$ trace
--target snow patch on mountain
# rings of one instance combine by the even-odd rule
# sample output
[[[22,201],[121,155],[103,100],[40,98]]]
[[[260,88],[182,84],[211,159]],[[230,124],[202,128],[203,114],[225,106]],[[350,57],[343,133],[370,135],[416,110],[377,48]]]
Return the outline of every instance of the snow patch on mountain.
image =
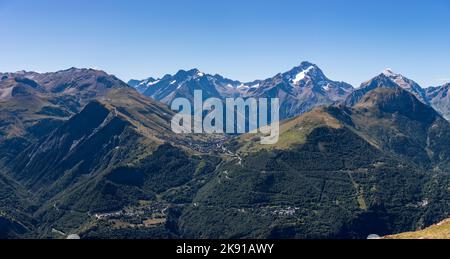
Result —
[[[149,82],[148,81],[147,86],[152,86],[157,84],[161,81],[159,80],[157,80],[153,82]]]
[[[237,89],[242,89],[246,90],[259,88],[260,87],[260,83],[253,84],[249,84],[249,83],[247,84],[241,84],[237,86]]]
[[[304,79],[309,72],[313,69],[314,69],[314,66],[310,66],[310,67],[305,70],[304,70],[296,75],[294,79],[293,78],[292,83],[297,84]]]

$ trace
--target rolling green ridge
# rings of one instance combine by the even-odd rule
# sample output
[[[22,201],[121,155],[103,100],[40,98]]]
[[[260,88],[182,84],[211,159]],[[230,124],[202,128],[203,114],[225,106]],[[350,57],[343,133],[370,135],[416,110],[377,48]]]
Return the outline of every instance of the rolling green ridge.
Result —
[[[180,218],[182,232],[186,237],[243,238],[364,238],[372,233],[394,233],[423,224],[430,224],[437,215],[448,213],[448,179],[446,175],[430,174],[381,152],[347,129],[333,129],[318,127],[308,136],[305,144],[286,150],[269,150],[247,155],[242,165],[226,164],[217,171],[216,177],[200,190],[194,201],[194,206],[189,207]],[[431,202],[426,206],[420,206],[426,201]]]

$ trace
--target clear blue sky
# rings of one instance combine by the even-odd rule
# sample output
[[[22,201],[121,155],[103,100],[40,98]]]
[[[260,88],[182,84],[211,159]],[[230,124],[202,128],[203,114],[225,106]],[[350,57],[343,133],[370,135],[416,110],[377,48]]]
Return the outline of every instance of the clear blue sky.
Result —
[[[0,0],[0,71],[34,70],[39,71],[56,71],[74,66],[99,68],[116,75],[122,79],[156,77],[182,69],[197,68],[208,73],[218,73],[231,78],[244,81],[266,78],[287,70],[305,60],[318,64],[331,79],[346,81],[356,86],[388,67],[415,80],[424,86],[434,85],[450,80],[450,0],[414,0],[271,0],[76,0]]]

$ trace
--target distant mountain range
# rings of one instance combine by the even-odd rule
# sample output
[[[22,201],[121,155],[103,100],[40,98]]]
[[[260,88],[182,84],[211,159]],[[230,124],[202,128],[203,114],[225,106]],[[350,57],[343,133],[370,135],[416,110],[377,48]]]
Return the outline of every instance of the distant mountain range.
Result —
[[[183,71],[158,79],[124,82],[102,71],[74,68],[53,73],[16,72],[0,74],[0,238],[65,238],[72,233],[87,238],[364,238],[371,234],[386,235],[422,229],[450,217],[450,195],[448,187],[450,176],[450,123],[440,115],[448,115],[448,85],[423,89],[413,81],[389,70],[364,83],[357,90],[345,83],[332,81],[314,64],[303,62],[300,66],[269,79],[245,83],[203,73],[198,70]],[[280,139],[276,145],[260,145],[259,135],[245,134],[237,136],[176,134],[171,131],[170,121],[174,113],[166,106],[176,97],[192,98],[194,89],[203,89],[205,97],[280,97],[282,117]]]
[[[281,107],[280,116],[283,119],[298,115],[308,111],[317,106],[331,104],[338,101],[343,101],[353,90],[352,86],[346,83],[333,81],[327,78],[317,66],[308,62],[303,62],[300,66],[296,67],[289,71],[265,80],[257,80],[248,83],[244,83],[234,80],[227,79],[219,75],[211,75],[205,74],[196,69],[188,71],[180,71],[173,76],[167,75],[160,79],[155,79],[151,78],[141,81],[131,80],[129,84],[145,95],[153,98],[164,103],[169,104],[177,97],[184,97],[192,100],[194,90],[203,90],[204,94],[204,98],[216,97],[222,99],[230,97],[280,98]]]
[[[433,87],[425,89],[412,80],[407,78],[388,69],[374,78],[362,84],[358,89],[354,89],[350,84],[331,80],[325,76],[322,70],[316,65],[309,62],[303,62],[298,66],[287,72],[278,74],[271,78],[245,83],[235,80],[227,79],[219,75],[209,75],[194,69],[187,71],[182,70],[174,75],[167,75],[160,79],[149,78],[145,80],[130,80],[128,84],[147,96],[170,105],[176,97],[184,97],[192,100],[194,90],[204,90],[204,99],[212,97],[224,99],[230,97],[253,97],[257,98],[266,97],[272,98],[276,97],[280,98],[281,107],[279,116],[284,119],[303,114],[321,105],[328,105],[340,102],[345,102],[350,105],[354,105],[366,93],[376,88],[383,87],[391,88],[400,87],[415,95],[421,102],[431,105],[445,117],[449,119],[448,84],[440,87]]]

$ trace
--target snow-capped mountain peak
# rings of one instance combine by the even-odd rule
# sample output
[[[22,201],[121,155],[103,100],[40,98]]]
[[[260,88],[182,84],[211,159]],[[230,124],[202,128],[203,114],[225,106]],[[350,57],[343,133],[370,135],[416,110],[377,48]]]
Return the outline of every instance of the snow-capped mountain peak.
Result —
[[[383,71],[382,73],[368,81],[363,83],[360,87],[347,98],[346,103],[350,105],[354,105],[367,93],[377,88],[395,88],[399,87],[411,93],[424,104],[429,104],[424,89],[418,84],[414,81],[400,74],[393,72],[393,70],[388,68]]]
[[[386,69],[381,73],[385,76],[392,80],[397,84],[403,88],[410,88],[413,82],[413,81],[407,78],[400,74],[395,73],[392,69]]]
[[[384,75],[396,84],[402,88],[412,93],[421,101],[426,104],[428,103],[426,99],[425,92],[424,90],[419,84],[412,80],[400,74],[396,73],[393,72],[392,69],[387,69],[383,72],[383,76]]]
[[[394,77],[400,75],[395,73],[394,73],[392,69],[391,68],[387,68],[381,73],[384,75],[388,77]]]
[[[289,84],[296,88],[305,86],[308,81],[313,81],[315,85],[322,85],[322,86],[326,85],[326,82],[331,81],[324,74],[320,68],[316,65],[312,63],[308,62],[302,62],[300,65],[283,74],[282,75],[285,80],[289,81]]]
[[[409,85],[413,81],[407,78],[400,74],[393,72],[393,70],[389,68],[383,71],[382,74],[395,82],[401,86],[402,85],[407,86],[405,85]]]

